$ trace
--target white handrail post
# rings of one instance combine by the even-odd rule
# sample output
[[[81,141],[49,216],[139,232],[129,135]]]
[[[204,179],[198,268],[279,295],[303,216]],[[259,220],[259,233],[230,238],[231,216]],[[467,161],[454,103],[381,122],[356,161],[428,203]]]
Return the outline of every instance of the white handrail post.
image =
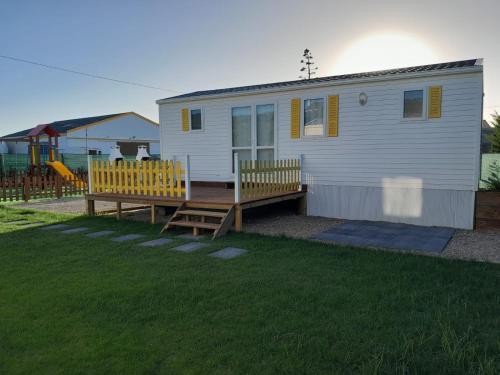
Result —
[[[240,201],[241,195],[240,197],[241,192],[240,190],[241,186],[240,173],[240,169],[238,153],[236,151],[234,154],[234,161],[233,159],[234,165],[234,179],[235,199],[235,203],[239,203]]]
[[[191,199],[191,187],[190,168],[190,158],[189,154],[187,154],[185,160],[185,197],[186,201]]]
[[[92,155],[87,155],[88,169],[88,192],[91,193],[92,193]]]
[[[304,167],[304,154],[299,154],[300,165],[299,180],[299,191],[302,191],[302,186],[304,179],[303,173]]]

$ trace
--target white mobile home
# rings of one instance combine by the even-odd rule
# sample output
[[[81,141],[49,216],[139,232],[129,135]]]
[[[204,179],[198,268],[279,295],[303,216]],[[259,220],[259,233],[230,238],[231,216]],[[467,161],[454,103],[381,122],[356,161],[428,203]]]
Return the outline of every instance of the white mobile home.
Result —
[[[307,186],[307,213],[311,215],[360,220],[375,220],[471,229],[474,222],[475,193],[478,189],[483,90],[483,71],[480,59],[453,62],[373,72],[196,92],[159,100],[161,151],[162,160],[189,154],[191,179],[195,181],[233,181],[233,156],[236,152],[240,159],[262,160],[295,158],[303,154],[302,180]]]
[[[65,154],[108,154],[112,146],[120,145],[124,154],[136,156],[138,145],[145,145],[151,154],[160,154],[158,124],[134,112],[122,113],[66,120],[52,122],[49,125],[60,134],[59,143],[59,152]],[[28,154],[28,145],[26,137],[32,128],[10,134],[0,138],[7,147],[9,154]]]

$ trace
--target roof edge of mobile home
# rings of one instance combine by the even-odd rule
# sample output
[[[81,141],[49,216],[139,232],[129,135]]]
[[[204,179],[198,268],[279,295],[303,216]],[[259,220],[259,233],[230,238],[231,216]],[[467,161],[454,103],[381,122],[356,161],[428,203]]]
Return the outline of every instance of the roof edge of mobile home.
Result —
[[[188,93],[157,100],[157,104],[180,102],[187,100],[199,100],[207,98],[247,95],[270,92],[280,91],[284,89],[291,90],[296,90],[305,88],[326,86],[334,84],[348,84],[371,81],[394,79],[399,79],[432,75],[453,74],[460,72],[475,72],[482,71],[483,58],[472,59],[432,64],[400,68],[358,73],[314,78],[309,80],[297,80],[228,88],[198,91]]]
[[[159,124],[133,111],[125,112],[112,114],[78,118],[54,121],[44,125],[49,125],[61,135],[65,135],[70,132],[87,127],[101,124],[101,123],[129,115],[134,115],[154,125],[159,126]],[[26,138],[31,130],[32,130],[36,127],[32,127],[2,136],[0,136],[0,140],[18,140]]]

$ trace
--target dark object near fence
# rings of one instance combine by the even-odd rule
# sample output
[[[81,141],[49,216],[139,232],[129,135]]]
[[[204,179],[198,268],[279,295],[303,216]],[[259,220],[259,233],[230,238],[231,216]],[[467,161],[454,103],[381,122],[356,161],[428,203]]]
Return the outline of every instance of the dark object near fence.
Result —
[[[478,191],[476,197],[476,206],[475,213],[476,225],[476,229],[500,228],[500,191]]]
[[[77,174],[74,179],[66,179],[58,175],[51,174],[47,175],[38,175],[32,176],[23,172],[17,173],[11,173],[6,176],[0,176],[0,201],[15,201],[42,198],[59,198],[67,196],[72,196],[82,194],[87,192],[87,174]],[[82,187],[81,181],[85,181]]]

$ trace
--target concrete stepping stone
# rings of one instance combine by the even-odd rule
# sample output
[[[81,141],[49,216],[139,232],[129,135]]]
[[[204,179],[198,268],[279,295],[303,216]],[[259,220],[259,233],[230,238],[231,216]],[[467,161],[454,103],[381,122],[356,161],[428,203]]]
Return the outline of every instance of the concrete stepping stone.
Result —
[[[42,222],[21,222],[23,223],[19,223],[15,225],[25,228],[33,227],[38,226],[40,226],[46,223]]]
[[[76,227],[78,228],[74,228],[61,231],[61,233],[68,234],[72,234],[79,233],[83,232],[88,231],[89,228],[85,227]]]
[[[40,229],[46,231],[53,230],[64,229],[69,227],[69,225],[65,224],[53,224],[55,225],[50,225],[42,228]]]
[[[16,223],[20,223],[25,222],[23,223],[28,223],[30,222],[26,219],[15,219],[17,220],[13,220],[5,222],[5,224],[13,224],[20,225],[18,224]]]
[[[141,243],[139,243],[139,246],[148,247],[155,247],[170,243],[171,241],[172,243],[172,239],[166,238],[161,238],[157,239]]]
[[[109,230],[102,230],[104,231],[95,232],[86,234],[86,236],[92,238],[96,238],[106,236],[115,233],[115,231]]]
[[[242,255],[248,252],[247,250],[239,248],[231,247],[227,247],[217,251],[209,254],[209,256],[224,259],[231,259]]]
[[[193,252],[200,249],[205,247],[209,245],[208,244],[199,242],[190,242],[185,244],[184,244],[171,249],[170,250],[187,253]]]
[[[134,240],[145,236],[142,234],[126,234],[128,235],[124,235],[110,239],[115,242],[122,242]]]
[[[181,239],[190,240],[194,240],[198,241],[206,238],[206,236],[202,235],[200,235],[196,236],[192,234],[187,233],[185,234],[177,235],[176,237]]]

